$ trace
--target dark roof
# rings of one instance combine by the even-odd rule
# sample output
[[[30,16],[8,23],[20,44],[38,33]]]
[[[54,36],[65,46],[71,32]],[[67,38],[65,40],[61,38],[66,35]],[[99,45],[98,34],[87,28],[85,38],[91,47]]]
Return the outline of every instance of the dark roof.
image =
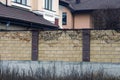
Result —
[[[53,27],[59,27],[46,20],[41,16],[34,13],[30,11],[25,10],[16,8],[15,7],[7,6],[1,3],[0,4],[0,18],[6,18],[18,20],[23,21],[29,23],[31,23],[44,26]]]
[[[65,6],[69,8],[74,11],[78,11],[91,10],[101,9],[110,8],[120,8],[120,0],[81,0],[79,1],[81,2],[76,4],[76,0],[60,0],[60,5],[63,5],[63,7],[65,2],[67,4]]]

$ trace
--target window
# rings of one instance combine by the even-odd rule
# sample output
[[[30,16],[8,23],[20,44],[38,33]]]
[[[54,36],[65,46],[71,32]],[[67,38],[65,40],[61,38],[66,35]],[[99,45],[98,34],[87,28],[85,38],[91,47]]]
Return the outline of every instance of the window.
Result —
[[[67,14],[68,13],[64,12],[62,14],[62,25],[66,25],[67,23]]]
[[[52,0],[45,0],[45,9],[50,10],[52,10]]]
[[[27,5],[27,0],[14,0],[14,2],[25,5]]]

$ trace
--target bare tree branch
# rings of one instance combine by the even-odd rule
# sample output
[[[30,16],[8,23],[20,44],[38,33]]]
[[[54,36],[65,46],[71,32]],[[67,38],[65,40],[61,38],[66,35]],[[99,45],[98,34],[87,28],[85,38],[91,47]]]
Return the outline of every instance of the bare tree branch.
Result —
[[[93,11],[92,13],[94,26],[95,29],[120,29],[120,9],[115,9],[107,8],[105,9],[101,9]]]

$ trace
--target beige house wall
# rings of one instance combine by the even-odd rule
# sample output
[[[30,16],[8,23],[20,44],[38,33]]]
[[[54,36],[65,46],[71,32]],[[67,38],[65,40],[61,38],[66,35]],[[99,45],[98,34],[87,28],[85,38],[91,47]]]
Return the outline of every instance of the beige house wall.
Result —
[[[45,8],[45,4],[44,6],[45,2],[44,4],[45,0],[32,0],[32,10],[37,10],[42,11],[46,10]],[[53,11],[51,12],[53,12],[57,15],[59,15],[59,0],[54,0],[53,3],[52,7]],[[48,9],[48,11],[49,11],[49,10]]]
[[[53,5],[54,3],[53,10],[55,10],[57,16],[58,14],[59,16],[59,0],[54,0],[54,1]]]
[[[36,10],[41,10],[41,12],[44,8],[44,1],[46,0],[38,0],[37,6],[38,4],[38,9]],[[35,5],[36,5],[36,4],[35,3]]]
[[[55,23],[55,19],[59,19],[59,0],[53,0],[52,5],[53,3],[52,7],[52,11],[50,10],[45,9],[45,0],[35,0],[37,1],[32,0],[32,11],[38,14],[43,15],[44,18],[49,21],[53,23]]]
[[[66,29],[72,29],[73,27],[73,18],[72,14],[68,8],[61,6],[60,7],[60,20],[59,24],[61,28]],[[67,24],[66,25],[62,25],[62,13],[65,12],[67,13]]]
[[[39,0],[32,0],[31,3],[32,10],[37,10],[38,8],[38,3],[37,5],[38,1]],[[40,1],[41,1],[42,0],[40,0]]]
[[[5,3],[6,5],[6,0],[0,0],[0,3],[1,1],[4,5]],[[12,0],[8,0],[8,3],[7,4],[10,5],[11,5]]]
[[[38,10],[42,11],[46,9],[43,8],[45,7],[44,3],[45,5],[44,1],[46,0],[29,0],[28,5],[29,3],[29,5],[32,9],[33,10]],[[59,0],[53,0],[53,4],[52,2],[53,6],[52,4],[53,11],[53,13],[54,11],[56,15],[59,15]],[[13,0],[7,0],[8,1],[8,5],[12,5]],[[6,4],[6,0],[1,0],[0,1],[1,2],[3,3]]]
[[[6,1],[7,0],[0,0],[0,2],[4,3],[5,5]]]
[[[59,6],[59,25],[61,29],[63,28],[62,23],[62,14],[63,10],[62,12],[62,6]]]
[[[63,6],[61,6],[59,7],[60,11],[60,20],[59,24],[61,28],[66,29],[74,29],[72,28],[77,29],[91,28],[92,26],[91,15],[90,14],[86,14],[85,12],[85,14],[79,13],[80,14],[75,14],[73,15],[69,9]],[[67,13],[67,25],[62,25],[62,13],[65,12]]]
[[[74,28],[77,29],[90,28],[91,28],[91,18],[90,14],[75,14],[74,21]]]

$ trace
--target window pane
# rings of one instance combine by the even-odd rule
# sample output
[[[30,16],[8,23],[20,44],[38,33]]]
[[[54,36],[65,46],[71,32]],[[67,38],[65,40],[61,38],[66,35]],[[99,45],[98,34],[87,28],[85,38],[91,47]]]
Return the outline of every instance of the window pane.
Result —
[[[27,0],[22,0],[22,4],[27,5]]]
[[[16,0],[16,2],[20,3],[22,1],[20,0]]]
[[[27,5],[27,0],[14,0],[14,2],[25,5]]]
[[[68,13],[64,12],[62,14],[62,24],[65,25],[67,24],[67,14]]]
[[[45,0],[45,9],[52,10],[52,0]]]
[[[17,0],[12,0],[14,2]]]
[[[49,0],[45,0],[45,9],[49,9]]]
[[[45,0],[45,8],[47,8],[47,3],[46,5],[47,0]]]
[[[52,10],[52,0],[50,0],[49,5],[49,9]]]
[[[47,9],[49,9],[49,0],[47,0]]]

